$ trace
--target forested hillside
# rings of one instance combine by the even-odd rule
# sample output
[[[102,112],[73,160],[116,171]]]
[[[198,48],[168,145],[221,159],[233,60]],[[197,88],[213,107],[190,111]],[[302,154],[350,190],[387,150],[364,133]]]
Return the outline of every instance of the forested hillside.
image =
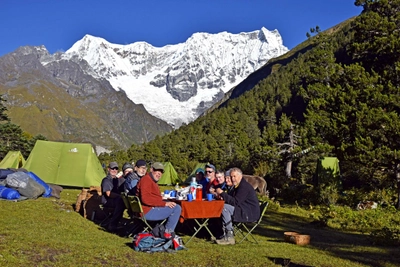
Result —
[[[364,9],[359,16],[329,31],[320,32],[318,26],[306,35],[310,38],[291,52],[291,60],[287,62],[284,56],[270,63],[271,73],[252,88],[238,97],[229,100],[217,109],[172,133],[140,146],[134,145],[128,150],[110,155],[103,155],[104,160],[112,158],[121,162],[142,158],[151,161],[170,161],[181,175],[188,174],[196,162],[211,162],[221,169],[237,166],[243,169],[245,173],[263,175],[266,179],[270,190],[277,188],[284,192],[296,192],[291,197],[313,201],[340,202],[336,184],[320,184],[318,198],[310,192],[317,159],[324,156],[334,156],[339,158],[342,175],[343,192],[347,202],[372,199],[386,203],[394,203],[397,199],[396,190],[399,186],[400,150],[400,96],[399,92],[400,78],[400,0],[357,0],[356,4]]]
[[[36,140],[47,140],[45,136],[39,134],[35,136],[23,131],[20,126],[15,124],[11,122],[7,114],[7,109],[4,105],[5,101],[0,95],[0,161],[4,158],[9,151],[20,151],[25,158],[28,157],[36,142]]]

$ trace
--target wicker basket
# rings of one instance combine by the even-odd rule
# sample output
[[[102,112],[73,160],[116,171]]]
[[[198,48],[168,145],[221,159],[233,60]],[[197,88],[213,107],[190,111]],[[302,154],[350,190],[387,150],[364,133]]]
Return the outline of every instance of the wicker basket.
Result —
[[[310,235],[298,234],[300,233],[294,232],[284,232],[284,238],[286,242],[292,243],[298,245],[308,245],[310,242]]]

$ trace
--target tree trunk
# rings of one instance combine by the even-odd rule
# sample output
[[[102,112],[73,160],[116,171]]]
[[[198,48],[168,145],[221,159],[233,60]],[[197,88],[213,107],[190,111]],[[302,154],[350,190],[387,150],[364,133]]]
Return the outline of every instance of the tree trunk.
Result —
[[[291,172],[292,164],[292,160],[288,160],[286,164],[286,168],[285,170],[286,176],[288,179],[291,178]]]
[[[396,206],[396,209],[400,210],[400,163],[396,163],[395,170],[395,174],[397,182],[397,188],[398,198]]]

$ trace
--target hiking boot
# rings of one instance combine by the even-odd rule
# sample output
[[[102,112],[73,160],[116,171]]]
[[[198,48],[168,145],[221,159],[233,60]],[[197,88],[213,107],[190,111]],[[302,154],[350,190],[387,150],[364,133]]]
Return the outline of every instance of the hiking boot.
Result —
[[[227,231],[225,235],[222,239],[216,240],[216,243],[220,245],[234,245],[235,243],[234,234],[233,236],[233,231]]]

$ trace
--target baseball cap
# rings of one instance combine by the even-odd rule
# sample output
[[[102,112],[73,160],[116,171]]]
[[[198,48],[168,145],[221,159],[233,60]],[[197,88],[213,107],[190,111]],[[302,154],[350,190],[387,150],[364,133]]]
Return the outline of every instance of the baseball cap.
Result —
[[[204,170],[205,169],[199,168],[198,169],[197,168],[195,172],[196,174],[199,173],[203,173],[204,174],[205,173]]]
[[[118,163],[116,162],[110,162],[108,167],[111,168],[118,168]]]
[[[162,170],[160,171],[164,172],[164,167],[162,163],[158,162],[154,162],[152,165],[152,168],[155,170]]]
[[[145,160],[141,159],[137,161],[135,165],[136,167],[140,167],[145,166],[145,168],[147,164]]]
[[[212,164],[208,163],[209,164],[206,164],[205,168],[211,168],[215,171],[216,171],[216,167]]]

